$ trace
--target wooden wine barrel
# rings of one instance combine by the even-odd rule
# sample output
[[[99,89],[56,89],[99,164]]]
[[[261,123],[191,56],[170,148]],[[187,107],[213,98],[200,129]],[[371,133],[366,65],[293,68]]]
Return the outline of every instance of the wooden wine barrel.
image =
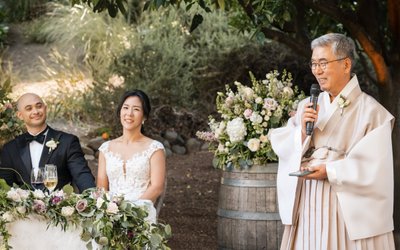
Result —
[[[272,163],[265,166],[253,166],[247,170],[242,170],[224,171],[221,179],[221,183],[219,195],[218,218],[218,249],[241,249],[245,250],[260,249],[274,250],[279,249],[283,230],[278,211],[276,188],[277,163]]]

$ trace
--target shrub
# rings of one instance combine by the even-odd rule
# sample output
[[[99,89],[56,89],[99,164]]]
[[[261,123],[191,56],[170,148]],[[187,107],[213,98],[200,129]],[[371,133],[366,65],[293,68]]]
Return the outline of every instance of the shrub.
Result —
[[[6,142],[12,139],[17,135],[18,135],[24,131],[24,127],[20,120],[16,116],[16,108],[15,104],[9,96],[11,92],[11,84],[12,80],[11,67],[10,65],[6,70],[3,66],[2,67],[3,63],[0,56],[0,148]]]

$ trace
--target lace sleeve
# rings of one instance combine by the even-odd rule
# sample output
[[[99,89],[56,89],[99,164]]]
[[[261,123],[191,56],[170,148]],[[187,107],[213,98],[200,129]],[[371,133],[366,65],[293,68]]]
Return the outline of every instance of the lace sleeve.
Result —
[[[158,150],[162,149],[164,152],[165,154],[165,149],[162,143],[158,141],[154,140],[152,141],[154,142],[152,142],[148,152],[148,157],[151,158],[152,154]]]
[[[100,146],[98,150],[104,154],[108,151],[109,145],[109,141],[104,142],[101,146]]]

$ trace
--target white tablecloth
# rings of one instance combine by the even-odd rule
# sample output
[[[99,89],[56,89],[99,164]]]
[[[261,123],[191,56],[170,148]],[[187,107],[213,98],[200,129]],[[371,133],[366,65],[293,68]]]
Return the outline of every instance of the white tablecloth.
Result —
[[[86,243],[80,239],[80,235],[81,229],[79,228],[70,229],[64,232],[60,225],[56,227],[52,226],[47,227],[47,222],[44,220],[39,220],[40,217],[30,216],[29,219],[16,221],[9,224],[8,229],[11,235],[12,235],[9,241],[9,245],[16,250],[55,250],[86,250]]]

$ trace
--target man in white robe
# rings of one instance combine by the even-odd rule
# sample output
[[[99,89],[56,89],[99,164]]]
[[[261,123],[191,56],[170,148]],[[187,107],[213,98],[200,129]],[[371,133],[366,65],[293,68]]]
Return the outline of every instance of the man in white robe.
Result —
[[[315,39],[311,44],[312,56],[310,65],[322,91],[319,96],[317,110],[312,109],[312,103],[307,99],[300,103],[296,115],[289,119],[287,126],[271,131],[270,138],[274,150],[279,158],[278,181],[278,201],[281,218],[285,228],[281,249],[394,249],[393,232],[393,194],[394,188],[391,134],[394,118],[386,109],[370,96],[361,91],[357,78],[351,71],[354,64],[355,46],[352,40],[343,35],[331,33]],[[300,169],[315,171],[301,178],[288,175]],[[306,122],[314,122],[314,129],[311,136],[306,135]]]

